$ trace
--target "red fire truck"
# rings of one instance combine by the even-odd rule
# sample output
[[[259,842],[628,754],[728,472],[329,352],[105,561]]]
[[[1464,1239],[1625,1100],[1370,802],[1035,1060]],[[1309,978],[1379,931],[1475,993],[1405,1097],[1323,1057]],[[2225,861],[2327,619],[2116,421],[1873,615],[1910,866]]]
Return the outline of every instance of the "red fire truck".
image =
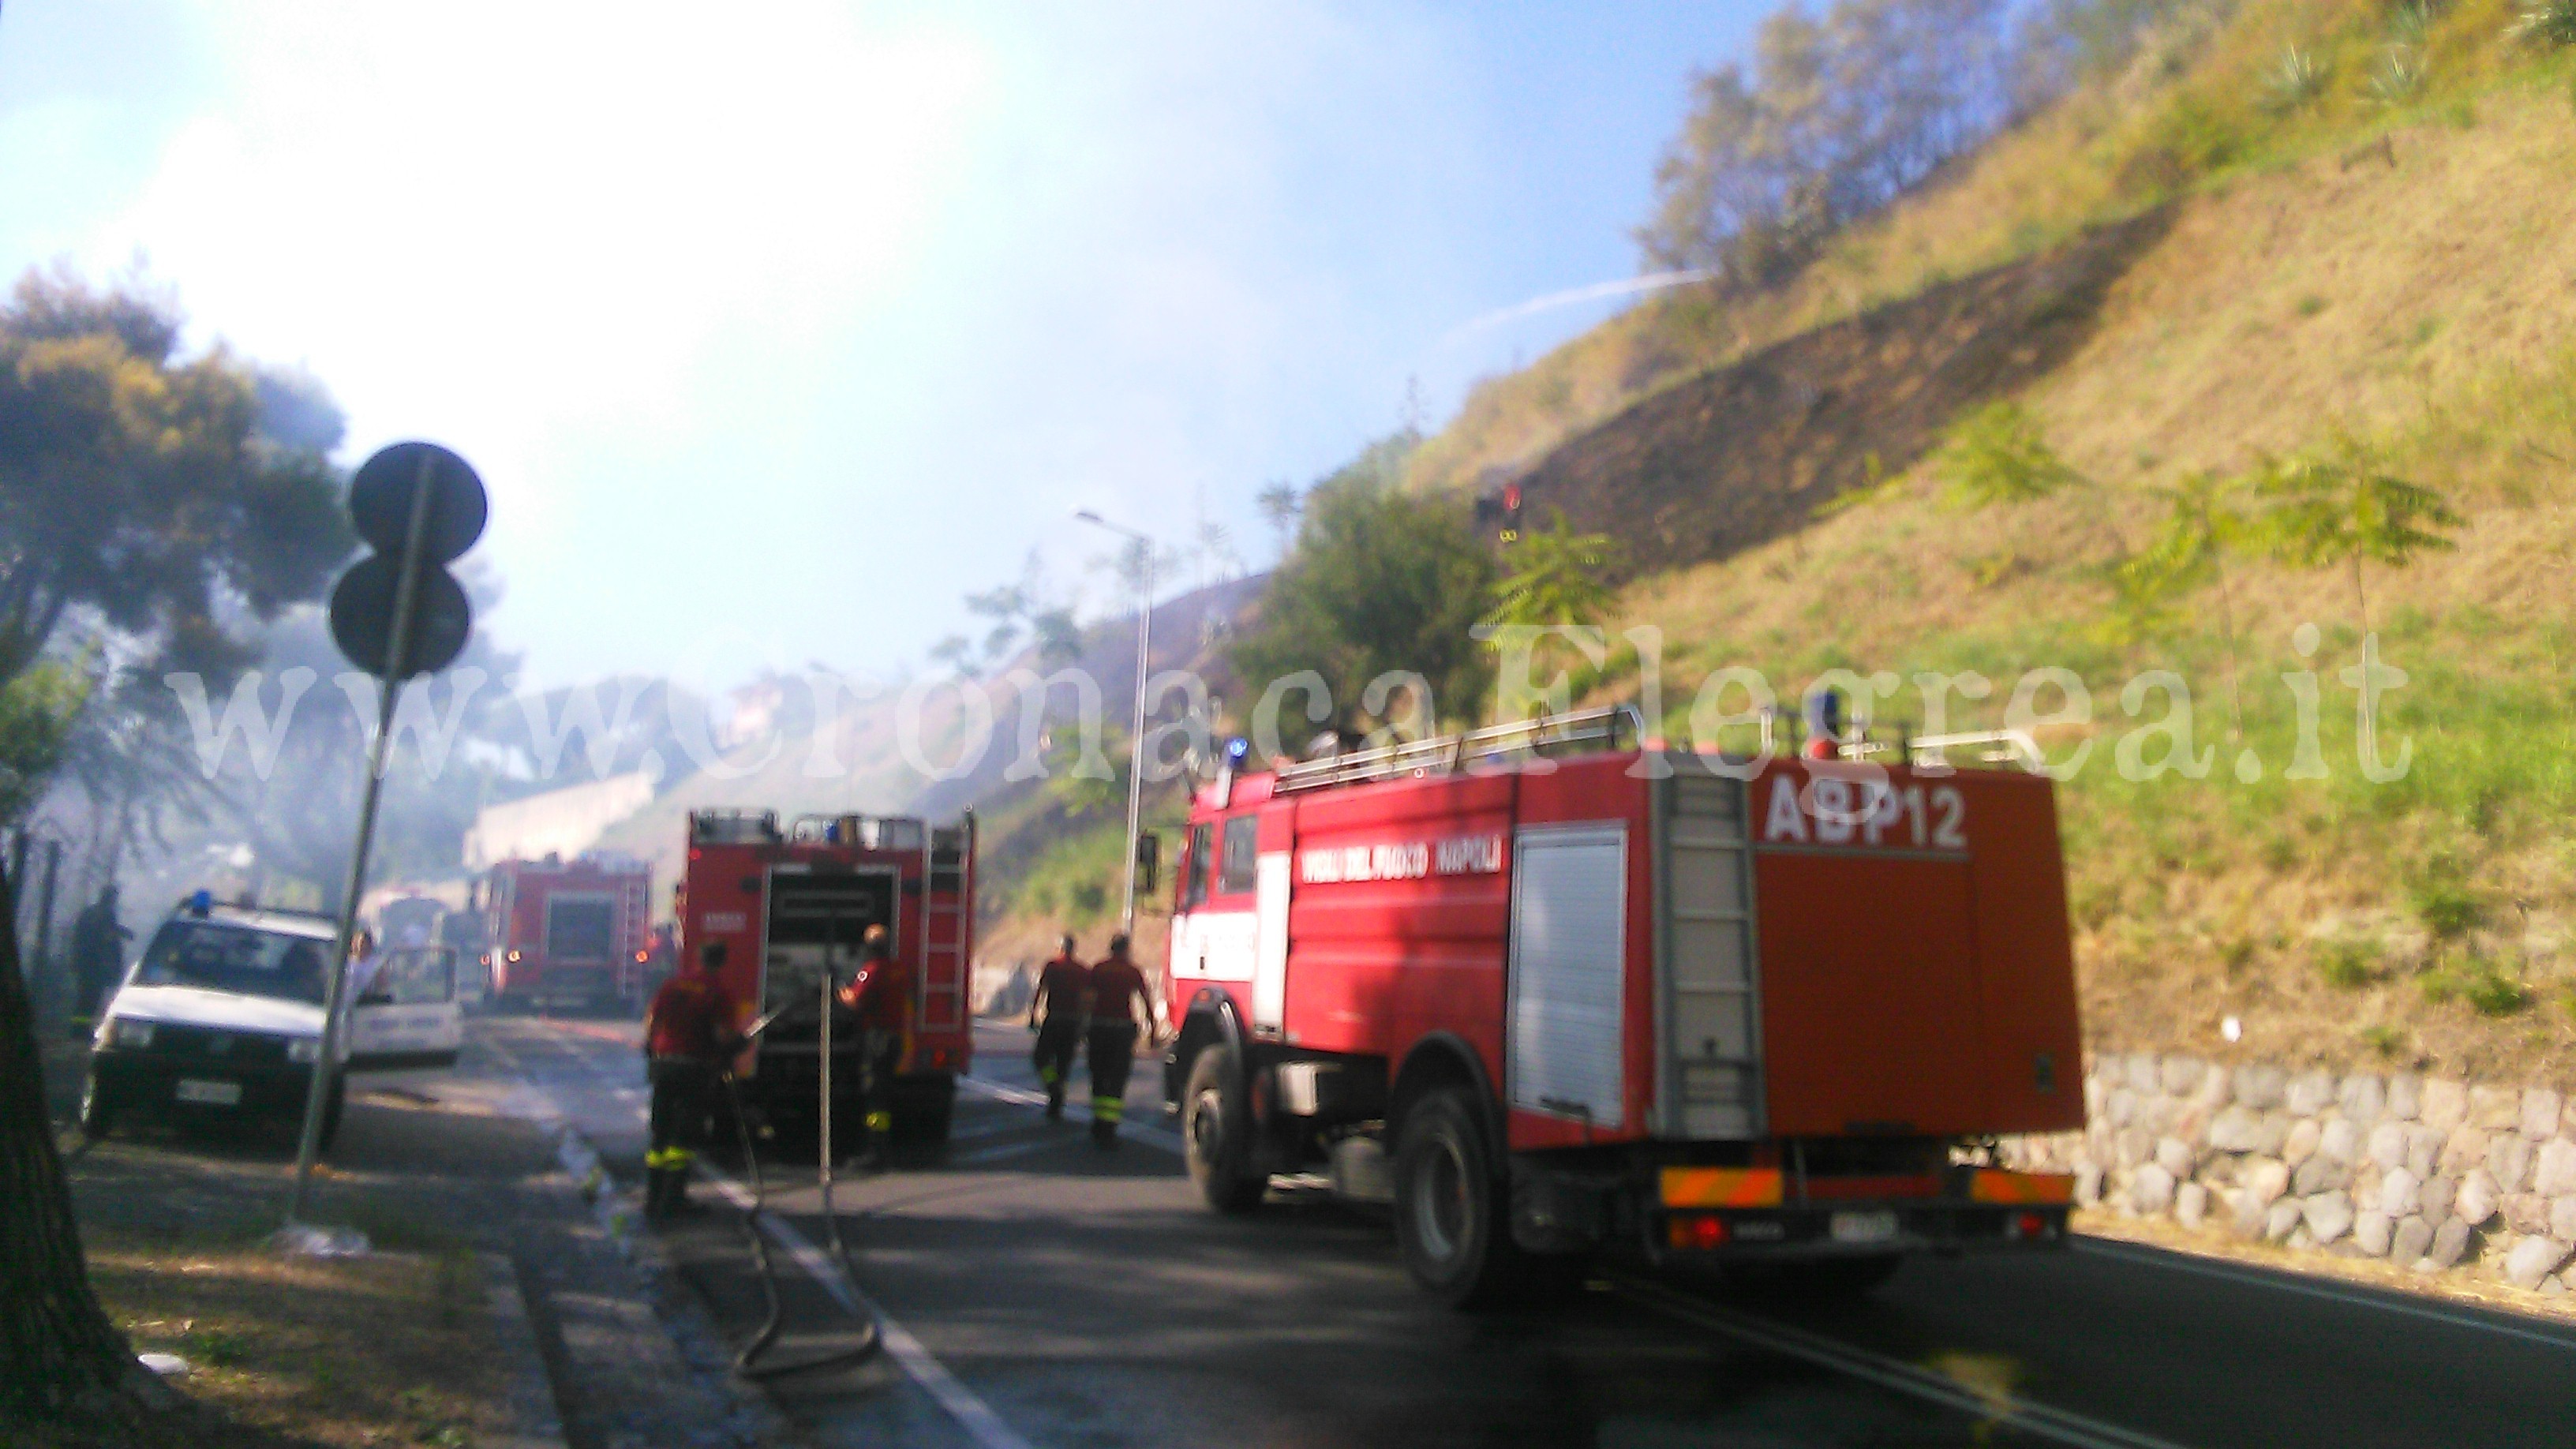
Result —
[[[481,887],[487,941],[481,955],[494,1003],[511,1008],[576,1003],[597,1009],[620,1005],[636,1009],[647,945],[651,871],[647,862],[591,853],[569,860],[551,854],[540,860],[506,860],[492,867]]]
[[[1461,1306],[1567,1287],[1599,1250],[1633,1244],[1654,1264],[1697,1264],[1821,1291],[1865,1291],[1916,1251],[2061,1245],[2072,1179],[2001,1170],[1993,1136],[2081,1127],[2080,1042],[2052,782],[2024,771],[1954,767],[1928,753],[1903,763],[1706,756],[1635,747],[1633,713],[1602,710],[1219,779],[1197,795],[1181,854],[1164,996],[1180,1026],[1165,1060],[1167,1109],[1180,1115],[1191,1176],[1216,1210],[1250,1212],[1276,1174],[1314,1174],[1348,1197],[1391,1203],[1403,1259],[1423,1287]]]
[[[895,1135],[917,1139],[945,1139],[957,1080],[971,1063],[972,1029],[968,984],[974,930],[975,826],[971,813],[956,825],[935,827],[912,817],[805,817],[781,832],[775,811],[703,810],[691,815],[685,879],[679,904],[681,960],[693,960],[708,941],[726,943],[723,979],[747,1026],[755,1017],[776,1016],[735,1068],[747,1113],[772,1133],[790,1122],[809,1129],[819,1109],[818,1072],[822,981],[846,982],[856,970],[862,933],[872,924],[888,926],[898,959],[915,971],[912,1064],[896,1090]],[[836,1035],[835,1123],[858,1123],[858,1078],[855,1035]]]

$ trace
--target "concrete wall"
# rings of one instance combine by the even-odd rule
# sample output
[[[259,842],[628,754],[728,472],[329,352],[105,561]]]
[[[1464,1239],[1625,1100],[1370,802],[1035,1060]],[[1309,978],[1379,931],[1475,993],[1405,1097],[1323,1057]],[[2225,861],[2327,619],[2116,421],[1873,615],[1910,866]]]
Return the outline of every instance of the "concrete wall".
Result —
[[[464,836],[462,864],[470,871],[481,871],[504,859],[540,859],[551,853],[570,858],[593,846],[607,829],[652,802],[653,782],[643,772],[633,772],[485,808]]]

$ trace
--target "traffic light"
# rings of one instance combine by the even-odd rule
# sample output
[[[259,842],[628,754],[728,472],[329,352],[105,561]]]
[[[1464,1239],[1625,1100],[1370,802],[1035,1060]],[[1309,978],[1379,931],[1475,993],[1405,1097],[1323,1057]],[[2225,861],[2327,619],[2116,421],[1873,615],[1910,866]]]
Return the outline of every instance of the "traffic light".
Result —
[[[1502,496],[1502,525],[1499,537],[1504,544],[1516,542],[1520,536],[1522,509],[1522,490],[1517,483],[1505,485]]]

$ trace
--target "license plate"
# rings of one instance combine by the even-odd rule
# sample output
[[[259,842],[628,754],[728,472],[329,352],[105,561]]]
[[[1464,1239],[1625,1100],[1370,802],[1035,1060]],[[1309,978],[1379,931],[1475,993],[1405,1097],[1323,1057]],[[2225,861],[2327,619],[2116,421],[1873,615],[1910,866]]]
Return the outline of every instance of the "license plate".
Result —
[[[1867,1243],[1891,1241],[1897,1237],[1899,1229],[1897,1214],[1892,1211],[1846,1211],[1833,1213],[1829,1221],[1829,1235],[1834,1242]]]
[[[238,1082],[184,1079],[177,1082],[175,1090],[176,1099],[182,1102],[207,1105],[235,1106],[241,1101],[242,1087]]]

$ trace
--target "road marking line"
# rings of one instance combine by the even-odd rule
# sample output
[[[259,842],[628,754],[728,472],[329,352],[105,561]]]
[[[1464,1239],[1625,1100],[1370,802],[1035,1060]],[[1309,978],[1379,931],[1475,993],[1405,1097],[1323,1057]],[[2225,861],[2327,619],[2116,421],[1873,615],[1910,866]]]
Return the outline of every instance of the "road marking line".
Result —
[[[1748,1344],[1804,1360],[1821,1367],[2083,1449],[2181,1449],[2169,1441],[2035,1402],[1994,1399],[1940,1374],[1818,1335],[1695,1300],[1653,1284],[1614,1274],[1613,1281],[1624,1294],[1666,1314]]]
[[[983,1449],[1032,1449],[993,1410],[955,1378],[912,1334],[865,1295],[837,1265],[791,1224],[770,1212],[761,1212],[753,1220],[786,1250],[796,1263],[847,1312],[873,1317],[886,1350],[904,1371],[948,1413]],[[700,1171],[737,1209],[751,1216],[755,1202],[749,1192],[734,1180],[701,1164]]]
[[[2386,1312],[2480,1330],[2576,1352],[2576,1337],[2548,1333],[2495,1322],[2470,1315],[2395,1301],[2372,1294],[2206,1260],[2186,1254],[2132,1244],[2080,1239],[2072,1244],[2077,1251],[2181,1272],[2190,1272],[2266,1288],[2378,1309]]]
[[[994,1099],[1030,1106],[1043,1107],[1048,1099],[1041,1093],[972,1077],[959,1077],[959,1085]],[[1176,1130],[1130,1122],[1122,1125],[1122,1136],[1180,1155],[1185,1155],[1184,1143]],[[1079,1102],[1068,1102],[1067,1111],[1087,1119],[1090,1115],[1088,1107]]]

